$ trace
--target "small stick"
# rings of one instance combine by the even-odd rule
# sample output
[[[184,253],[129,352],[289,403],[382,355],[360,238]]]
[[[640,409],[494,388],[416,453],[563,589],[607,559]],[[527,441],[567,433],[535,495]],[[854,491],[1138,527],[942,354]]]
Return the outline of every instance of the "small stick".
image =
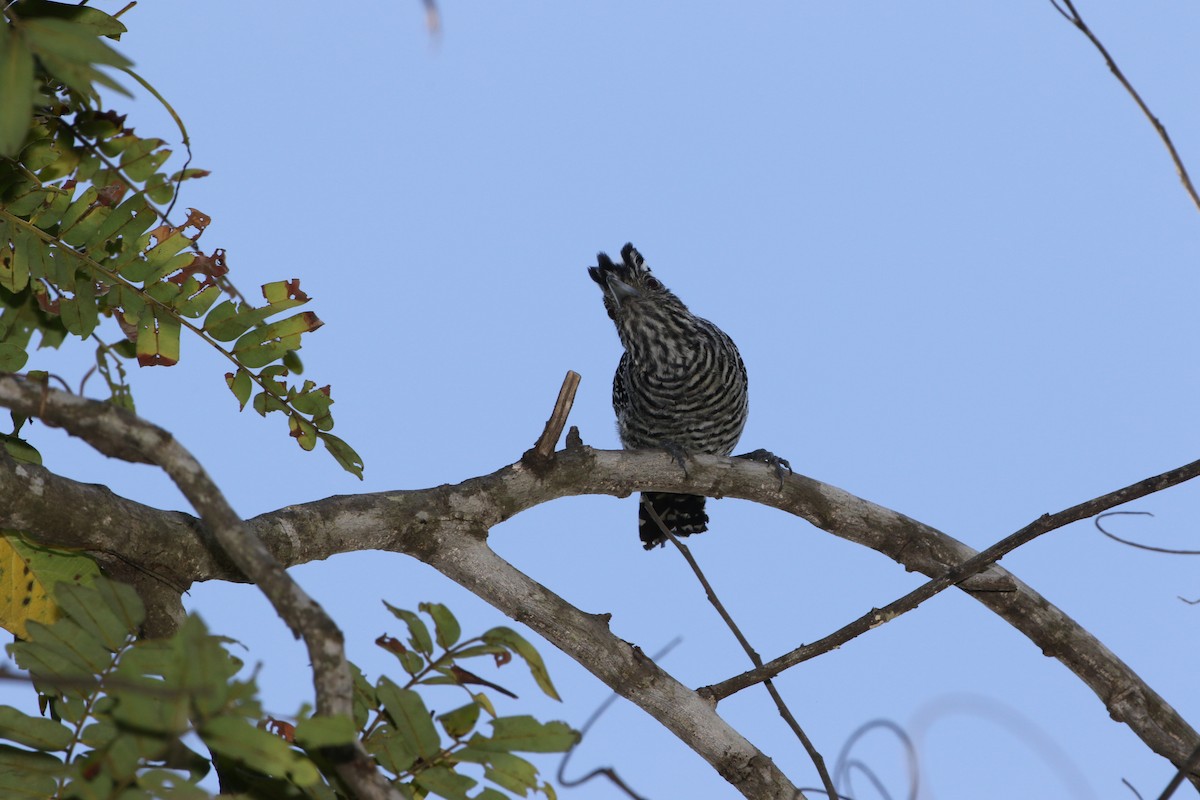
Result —
[[[546,459],[550,458],[561,435],[572,407],[581,376],[572,370],[568,370],[565,377],[553,410],[534,448],[534,452],[540,457]]]

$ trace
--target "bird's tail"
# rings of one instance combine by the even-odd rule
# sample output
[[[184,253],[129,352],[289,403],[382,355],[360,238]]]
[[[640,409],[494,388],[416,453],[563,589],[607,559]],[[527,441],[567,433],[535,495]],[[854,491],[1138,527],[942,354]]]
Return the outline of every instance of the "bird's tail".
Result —
[[[670,493],[647,493],[642,494],[643,500],[648,502],[658,516],[672,533],[677,536],[686,536],[706,531],[708,519],[705,509],[705,496]],[[639,534],[644,547],[648,550],[666,542],[666,537],[643,503],[639,505]]]

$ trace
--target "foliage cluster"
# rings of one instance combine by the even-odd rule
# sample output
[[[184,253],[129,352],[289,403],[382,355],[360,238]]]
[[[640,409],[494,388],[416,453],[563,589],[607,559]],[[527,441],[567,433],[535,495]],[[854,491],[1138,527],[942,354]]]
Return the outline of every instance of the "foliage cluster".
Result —
[[[409,628],[407,644],[385,635],[378,644],[396,655],[409,678],[401,683],[384,676],[372,684],[355,668],[354,718],[315,716],[303,708],[294,724],[264,715],[253,679],[238,679],[243,663],[228,651],[231,640],[210,634],[197,616],[189,616],[174,636],[159,640],[138,640],[144,609],[136,593],[126,585],[98,578],[91,585],[56,584],[55,597],[64,614],[54,625],[28,622],[29,638],[9,646],[9,653],[32,677],[48,717],[31,716],[11,707],[0,707],[0,795],[13,798],[54,798],[199,800],[211,796],[199,782],[215,768],[223,792],[256,798],[307,798],[333,800],[344,797],[332,767],[341,749],[359,742],[406,798],[434,796],[453,800],[497,800],[541,791],[553,798],[553,789],[540,781],[536,768],[516,752],[561,752],[573,745],[579,736],[562,722],[542,723],[529,716],[500,716],[488,694],[467,687],[476,683],[509,693],[460,667],[459,660],[488,656],[505,665],[515,655],[526,662],[539,688],[556,697],[539,655],[523,638],[505,627],[463,641],[457,619],[441,604],[420,605],[434,623],[434,634],[418,613],[388,606]],[[416,686],[459,686],[467,702],[443,713],[432,713]],[[488,784],[469,795],[481,782],[469,774],[473,766]],[[479,730],[481,717],[490,722],[490,735]]]
[[[34,331],[40,348],[58,348],[68,339],[95,343],[95,371],[106,382],[111,402],[134,408],[124,365],[173,366],[181,359],[181,334],[185,331],[222,354],[232,365],[225,379],[243,409],[249,402],[262,415],[278,411],[287,418],[290,434],[307,451],[321,441],[342,467],[361,477],[362,460],[348,444],[332,434],[331,390],[307,379],[298,385],[287,378],[303,369],[297,354],[303,336],[323,324],[313,312],[297,310],[309,301],[296,279],[281,279],[262,286],[265,304],[254,306],[232,284],[224,250],[202,250],[198,242],[211,218],[193,208],[177,223],[169,219],[182,182],[209,174],[187,166],[168,175],[162,169],[172,153],[163,140],[139,136],[121,115],[103,106],[97,85],[126,93],[108,70],[130,77],[162,101],[158,94],[109,43],[127,30],[118,19],[94,8],[40,0],[22,0],[4,6],[0,40],[0,370],[17,371],[25,367]],[[105,319],[114,338],[101,338]],[[186,145],[187,131],[175,116]]]
[[[105,580],[82,556],[52,553],[21,540],[19,531],[0,531],[0,582],[8,591],[0,622],[19,636],[8,653],[30,676],[42,702],[43,717],[0,706],[0,797],[207,799],[214,770],[224,793],[248,797],[336,799],[346,796],[333,768],[351,748],[362,748],[404,797],[492,800],[554,791],[520,753],[562,752],[579,738],[566,724],[498,713],[485,689],[512,694],[460,666],[460,661],[490,657],[498,667],[521,658],[544,693],[558,699],[540,657],[518,633],[502,626],[465,640],[455,617],[441,604],[422,604],[419,613],[388,606],[407,629],[406,640],[384,635],[376,643],[396,657],[407,678],[369,681],[355,668],[354,718],[322,716],[303,708],[292,723],[265,715],[253,677],[241,678],[242,662],[229,652],[230,640],[211,634],[198,617],[189,616],[170,639],[146,640],[139,635],[146,609],[132,588]],[[99,87],[128,95],[122,82],[134,81],[170,111],[187,146],[187,128],[162,96],[113,45],[127,29],[118,17],[92,7],[42,0],[17,0],[0,6],[0,372],[25,370],[32,348],[58,348],[68,342],[94,347],[95,373],[106,384],[109,403],[134,410],[126,366],[161,367],[179,364],[186,335],[218,351],[231,365],[224,378],[240,406],[286,417],[291,435],[307,451],[320,441],[343,468],[361,477],[362,458],[334,434],[330,387],[298,380],[302,337],[322,326],[297,278],[276,279],[262,286],[263,303],[253,304],[231,283],[225,251],[199,245],[211,218],[194,208],[171,218],[182,184],[209,174],[186,163],[174,172],[165,169],[172,152],[161,139],[141,136],[101,99]],[[40,464],[40,455],[22,436],[23,419],[15,417],[13,430],[0,436],[10,458]],[[433,713],[426,699],[447,691],[464,693],[451,710]],[[67,381],[38,370],[29,379]]]

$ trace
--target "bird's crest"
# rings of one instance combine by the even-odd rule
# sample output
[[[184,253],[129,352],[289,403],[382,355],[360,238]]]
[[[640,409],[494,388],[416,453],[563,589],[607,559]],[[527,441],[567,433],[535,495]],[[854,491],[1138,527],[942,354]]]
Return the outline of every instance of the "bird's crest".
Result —
[[[604,292],[604,302],[610,317],[616,320],[623,304],[631,302],[636,305],[648,302],[656,304],[666,303],[683,307],[681,301],[656,278],[640,253],[630,242],[620,249],[621,263],[616,263],[604,252],[597,253],[597,266],[589,267],[589,274]]]

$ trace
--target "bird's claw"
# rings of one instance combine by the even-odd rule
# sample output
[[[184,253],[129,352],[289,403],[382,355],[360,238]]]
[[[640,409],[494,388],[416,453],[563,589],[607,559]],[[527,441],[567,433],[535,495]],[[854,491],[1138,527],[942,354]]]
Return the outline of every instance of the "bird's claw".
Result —
[[[672,461],[680,466],[684,473],[685,478],[688,477],[687,462],[687,453],[685,449],[677,443],[670,441],[665,441],[660,444],[671,458]]]
[[[755,461],[773,466],[776,474],[780,482],[780,492],[784,489],[786,476],[794,474],[790,462],[786,459],[779,457],[767,450],[760,448],[760,449],[734,457]]]

